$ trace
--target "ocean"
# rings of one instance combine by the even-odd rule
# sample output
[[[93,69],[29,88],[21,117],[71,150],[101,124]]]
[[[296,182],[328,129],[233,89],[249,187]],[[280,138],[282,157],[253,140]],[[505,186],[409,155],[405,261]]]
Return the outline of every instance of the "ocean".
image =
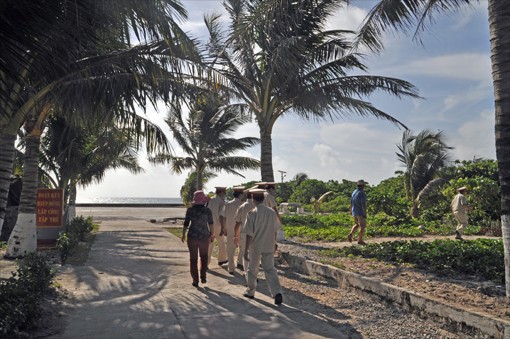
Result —
[[[150,205],[155,204],[183,204],[182,199],[180,198],[165,198],[143,197],[105,197],[85,198],[81,198],[78,195],[77,200],[77,204],[138,204],[142,205],[146,204]]]

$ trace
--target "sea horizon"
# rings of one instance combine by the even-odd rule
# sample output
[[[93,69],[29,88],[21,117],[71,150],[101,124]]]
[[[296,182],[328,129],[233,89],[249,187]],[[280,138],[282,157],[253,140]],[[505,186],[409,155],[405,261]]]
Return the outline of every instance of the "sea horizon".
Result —
[[[182,198],[171,197],[173,198],[161,197],[84,197],[82,198],[78,197],[76,203],[79,204],[183,204]]]

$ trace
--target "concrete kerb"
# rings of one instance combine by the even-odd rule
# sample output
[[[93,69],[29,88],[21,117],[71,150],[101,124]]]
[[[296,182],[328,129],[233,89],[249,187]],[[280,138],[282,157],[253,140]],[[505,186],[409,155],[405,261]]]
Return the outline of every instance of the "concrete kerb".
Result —
[[[438,300],[420,295],[414,292],[355,273],[346,271],[332,266],[312,261],[286,253],[281,254],[289,266],[302,273],[310,275],[316,275],[332,279],[338,282],[341,287],[349,286],[356,289],[374,294],[388,301],[394,302],[411,311],[419,313],[435,319],[439,319],[446,323],[452,324],[461,329],[490,336],[496,338],[510,338],[510,322],[506,320],[492,317],[486,314],[471,311],[458,308],[444,304]]]

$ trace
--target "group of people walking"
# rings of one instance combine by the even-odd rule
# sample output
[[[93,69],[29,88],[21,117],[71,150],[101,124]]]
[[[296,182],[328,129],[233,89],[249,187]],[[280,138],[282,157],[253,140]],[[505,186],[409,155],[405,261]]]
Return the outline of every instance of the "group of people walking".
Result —
[[[264,271],[271,295],[277,305],[283,302],[282,290],[274,264],[274,254],[276,247],[276,235],[281,226],[274,196],[275,183],[262,182],[249,189],[242,187],[233,187],[234,199],[225,203],[226,187],[216,187],[215,196],[211,199],[201,190],[194,192],[192,206],[186,211],[181,240],[187,242],[190,255],[190,271],[192,278],[192,286],[199,287],[199,280],[204,285],[207,281],[207,274],[215,239],[218,246],[218,262],[220,266],[227,264],[227,271],[233,276],[236,268],[244,273],[247,288],[243,295],[250,299],[254,298],[257,285],[257,276],[261,265]],[[235,248],[239,248],[237,258]]]
[[[277,248],[276,242],[277,234],[281,227],[275,196],[275,183],[262,182],[249,189],[242,187],[233,187],[233,199],[225,203],[226,187],[216,187],[215,196],[211,199],[201,190],[194,192],[192,206],[187,209],[181,239],[184,243],[187,234],[187,243],[190,254],[190,272],[193,280],[192,285],[197,288],[200,281],[204,285],[207,281],[207,274],[215,239],[218,246],[218,265],[222,266],[226,264],[229,274],[233,275],[236,268],[243,272],[246,279],[246,290],[243,296],[253,299],[256,291],[259,266],[263,268],[270,291],[277,305],[283,303],[282,290],[274,264],[274,254]],[[353,235],[359,230],[357,237],[358,244],[365,245],[363,238],[366,228],[367,200],[364,188],[367,183],[363,180],[358,180],[356,190],[352,193],[350,201],[350,210],[355,223],[347,237],[348,242],[353,242]],[[456,239],[462,240],[463,231],[467,225],[467,213],[469,209],[465,195],[467,191],[467,187],[460,187],[451,204],[452,211],[459,224],[456,231]],[[236,259],[236,248],[240,248]],[[198,265],[200,257],[200,270]]]

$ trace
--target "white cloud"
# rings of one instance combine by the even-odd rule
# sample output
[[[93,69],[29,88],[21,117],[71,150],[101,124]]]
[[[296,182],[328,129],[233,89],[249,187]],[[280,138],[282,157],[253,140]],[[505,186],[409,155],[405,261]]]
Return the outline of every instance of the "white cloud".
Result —
[[[464,122],[458,127],[457,134],[452,139],[451,145],[455,147],[453,153],[456,159],[465,160],[470,160],[474,157],[482,157],[491,159],[495,159],[495,134],[494,130],[495,120],[494,111],[487,110],[480,113],[475,119]]]
[[[330,18],[328,22],[327,29],[336,29],[351,30],[356,31],[360,26],[367,14],[367,10],[354,6],[348,6],[345,8],[343,8]]]
[[[462,91],[457,92],[446,95],[443,101],[444,106],[441,112],[442,113],[449,111],[462,105],[464,106],[468,106],[481,101],[488,98],[492,98],[493,92],[492,84],[488,84],[483,82],[478,84],[478,86],[466,89]]]
[[[456,53],[422,58],[409,62],[401,62],[400,65],[385,69],[383,72],[394,75],[418,75],[427,77],[442,78],[448,78],[466,80],[472,80],[487,83],[488,79],[490,80],[491,68],[490,54],[486,53]]]

